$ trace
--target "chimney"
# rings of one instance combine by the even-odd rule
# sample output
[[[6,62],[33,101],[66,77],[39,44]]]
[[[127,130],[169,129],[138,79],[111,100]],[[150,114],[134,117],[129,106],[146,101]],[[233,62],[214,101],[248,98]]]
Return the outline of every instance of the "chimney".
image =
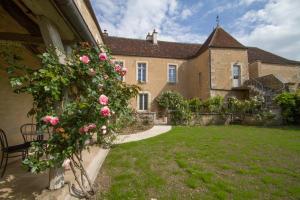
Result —
[[[103,34],[104,36],[108,36],[108,34],[107,30],[104,30]]]
[[[153,44],[157,45],[158,44],[157,37],[158,34],[154,28],[152,35],[152,40]]]
[[[152,35],[150,35],[149,31],[146,37],[147,42],[148,41],[152,41]]]

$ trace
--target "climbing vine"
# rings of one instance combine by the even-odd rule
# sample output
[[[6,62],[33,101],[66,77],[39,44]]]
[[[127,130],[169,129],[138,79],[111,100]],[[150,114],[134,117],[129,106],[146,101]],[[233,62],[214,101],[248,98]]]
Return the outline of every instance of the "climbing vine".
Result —
[[[134,85],[129,85],[121,81],[121,77],[127,73],[127,69],[113,63],[109,50],[103,47],[96,47],[92,46],[87,43],[81,43],[79,46],[74,48],[71,54],[65,59],[65,63],[61,63],[54,49],[49,50],[41,55],[41,68],[35,70],[24,66],[20,67],[15,63],[6,68],[10,78],[10,82],[16,93],[27,93],[33,96],[34,106],[28,113],[35,116],[39,133],[51,132],[51,137],[46,141],[33,143],[28,156],[23,163],[30,168],[32,172],[37,173],[53,167],[59,167],[63,165],[68,165],[72,170],[79,186],[80,196],[88,198],[93,194],[92,186],[82,164],[82,157],[81,152],[88,147],[93,135],[97,136],[97,143],[101,145],[108,142],[114,132],[115,123],[119,116],[129,114],[130,110],[128,107],[129,100],[138,93],[139,88]],[[81,180],[77,179],[76,170],[80,169],[81,175]],[[84,182],[87,182],[90,187],[87,190]]]

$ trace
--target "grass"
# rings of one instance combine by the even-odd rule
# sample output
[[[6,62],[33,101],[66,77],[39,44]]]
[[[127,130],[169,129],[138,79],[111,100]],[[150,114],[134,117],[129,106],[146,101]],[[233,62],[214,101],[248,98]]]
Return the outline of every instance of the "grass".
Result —
[[[98,193],[98,199],[118,199],[122,200],[131,199],[148,199],[155,198],[159,200],[164,199],[262,199],[300,199],[300,129],[294,127],[278,128],[270,128],[239,126],[210,126],[208,127],[176,127],[167,133],[147,140],[119,145],[111,150],[102,168],[98,181],[100,185]]]

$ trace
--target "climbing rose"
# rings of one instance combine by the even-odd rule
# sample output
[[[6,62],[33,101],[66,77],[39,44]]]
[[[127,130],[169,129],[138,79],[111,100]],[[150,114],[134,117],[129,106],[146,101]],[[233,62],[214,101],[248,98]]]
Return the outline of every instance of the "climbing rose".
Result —
[[[120,65],[115,65],[115,68],[114,68],[117,73],[121,72],[122,68]]]
[[[90,131],[91,130],[96,128],[96,124],[92,123],[88,125]]]
[[[88,56],[84,55],[80,57],[80,62],[81,60],[84,64],[88,64],[90,62],[90,58]]]
[[[102,94],[99,98],[99,103],[102,105],[107,105],[109,100],[107,96]]]
[[[54,126],[58,124],[59,122],[59,118],[57,117],[52,117],[50,121],[50,124]]]
[[[101,53],[99,54],[99,58],[102,62],[103,61],[107,60],[107,54],[105,53]]]
[[[110,116],[110,110],[108,106],[103,106],[105,107],[101,108],[100,113],[103,117],[107,117]]]
[[[46,115],[48,116],[44,116],[42,120],[46,123],[49,123],[51,120],[52,116]]]

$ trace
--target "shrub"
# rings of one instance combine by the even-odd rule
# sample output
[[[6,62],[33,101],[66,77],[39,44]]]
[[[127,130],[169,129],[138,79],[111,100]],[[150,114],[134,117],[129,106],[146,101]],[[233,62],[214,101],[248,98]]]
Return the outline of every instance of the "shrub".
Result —
[[[187,124],[191,117],[191,113],[189,107],[188,101],[184,99],[182,95],[177,92],[171,91],[166,91],[161,94],[156,100],[161,109],[164,109],[165,111],[169,111],[171,115],[171,120],[173,124]]]
[[[208,99],[204,102],[204,106],[205,112],[218,113],[220,113],[224,111],[223,107],[224,105],[224,98],[220,96],[214,96],[216,97],[212,97]]]
[[[189,108],[191,112],[196,113],[201,112],[203,109],[203,102],[198,98],[194,98],[189,100],[188,99]]]
[[[288,124],[291,124],[299,122],[300,114],[300,90],[296,91],[298,92],[293,93],[289,92],[285,92],[277,96],[276,95],[275,101],[280,107],[281,108],[281,112],[284,122]]]

